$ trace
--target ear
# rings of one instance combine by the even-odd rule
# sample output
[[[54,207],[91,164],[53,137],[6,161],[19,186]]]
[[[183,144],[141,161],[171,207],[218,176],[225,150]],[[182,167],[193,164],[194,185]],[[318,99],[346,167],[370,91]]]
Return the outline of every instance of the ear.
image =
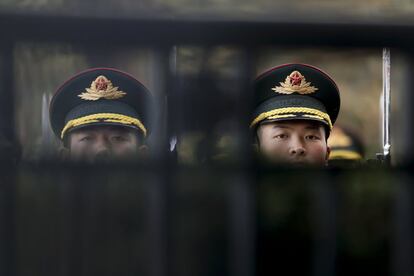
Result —
[[[253,138],[253,142],[252,147],[253,145],[253,149],[255,152],[259,152],[260,148],[260,137],[259,139],[260,134],[259,132],[261,128],[260,124],[256,129],[254,134],[255,134]]]
[[[70,158],[70,151],[69,149],[65,147],[61,147],[59,150],[59,159],[64,162],[68,161]]]
[[[331,148],[328,146],[327,145],[327,150],[325,160],[327,162],[329,158],[331,152]]]
[[[253,143],[255,144],[252,144],[252,148],[255,153],[258,153],[259,151],[259,145],[257,143]]]

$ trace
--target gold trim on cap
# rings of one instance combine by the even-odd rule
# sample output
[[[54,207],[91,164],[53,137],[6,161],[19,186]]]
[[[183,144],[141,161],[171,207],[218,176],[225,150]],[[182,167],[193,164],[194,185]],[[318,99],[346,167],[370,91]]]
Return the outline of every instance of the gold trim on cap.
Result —
[[[306,113],[303,115],[312,115],[317,116],[317,117],[322,119],[328,123],[330,129],[332,129],[332,123],[330,118],[328,114],[319,110],[311,108],[301,107],[288,107],[286,108],[281,108],[262,113],[259,115],[251,122],[250,127],[251,128],[261,121],[267,119],[271,117],[275,118],[274,116],[278,115],[296,113]]]
[[[140,120],[132,117],[120,114],[110,113],[99,113],[90,115],[71,120],[66,124],[61,133],[61,140],[64,136],[71,128],[87,124],[98,122],[106,122],[119,123],[125,125],[132,125],[138,127],[143,133],[145,138],[147,134],[147,130]]]
[[[340,159],[354,160],[358,160],[362,159],[362,155],[354,151],[346,150],[332,150],[329,156],[329,160]]]
[[[296,115],[292,114],[288,114],[284,115],[276,115],[270,116],[267,118],[266,119],[270,120],[284,118],[296,117]]]
[[[303,114],[302,116],[305,117],[313,119],[324,120],[324,118],[318,115]]]

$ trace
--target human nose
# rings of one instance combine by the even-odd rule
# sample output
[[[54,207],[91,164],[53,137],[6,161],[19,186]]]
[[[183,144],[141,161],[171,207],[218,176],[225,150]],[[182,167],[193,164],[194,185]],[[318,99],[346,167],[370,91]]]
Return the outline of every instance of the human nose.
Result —
[[[94,157],[95,161],[104,161],[108,159],[109,159],[111,151],[109,142],[102,138],[97,140],[95,151],[95,155]]]
[[[291,142],[289,151],[290,155],[295,156],[303,156],[306,154],[306,150],[304,146],[303,141],[300,140],[302,139],[297,138],[293,138]]]

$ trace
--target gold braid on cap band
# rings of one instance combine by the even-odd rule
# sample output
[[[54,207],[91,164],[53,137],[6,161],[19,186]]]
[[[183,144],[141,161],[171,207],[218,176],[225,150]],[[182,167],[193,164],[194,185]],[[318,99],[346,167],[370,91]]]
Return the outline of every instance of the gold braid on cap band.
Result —
[[[89,115],[71,120],[66,124],[61,133],[61,140],[67,131],[74,127],[75,127],[91,123],[100,122],[109,122],[118,123],[126,125],[132,125],[138,127],[143,133],[145,138],[147,134],[147,131],[145,127],[141,122],[141,121],[135,118],[128,116],[120,114],[110,113],[100,113]]]
[[[346,150],[332,150],[329,156],[330,161],[331,160],[340,159],[354,160],[358,160],[362,159],[362,156],[358,153],[354,151]]]
[[[272,119],[282,118],[287,117],[282,115],[284,114],[301,113],[304,113],[304,116],[313,118],[322,119],[328,123],[330,129],[332,129],[332,123],[330,118],[328,114],[319,110],[311,108],[301,107],[289,107],[285,108],[281,108],[262,113],[255,118],[250,125],[250,129],[251,128],[261,121],[266,119],[270,117],[272,117]]]

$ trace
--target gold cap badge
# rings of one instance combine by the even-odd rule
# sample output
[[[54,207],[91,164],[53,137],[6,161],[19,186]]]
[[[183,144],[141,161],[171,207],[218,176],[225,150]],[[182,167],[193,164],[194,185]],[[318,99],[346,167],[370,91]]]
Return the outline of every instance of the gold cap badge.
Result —
[[[86,92],[84,92],[78,95],[78,96],[84,100],[90,100],[94,101],[102,98],[110,100],[116,99],[124,97],[126,93],[118,90],[118,87],[113,87],[112,82],[104,76],[100,75],[92,82],[90,88],[86,88]]]
[[[315,91],[319,89],[311,85],[311,83],[306,81],[305,77],[298,71],[294,71],[288,76],[287,76],[284,83],[280,82],[280,86],[275,86],[272,90],[278,93],[285,94],[291,94],[296,92],[300,94],[310,94],[315,92]]]

